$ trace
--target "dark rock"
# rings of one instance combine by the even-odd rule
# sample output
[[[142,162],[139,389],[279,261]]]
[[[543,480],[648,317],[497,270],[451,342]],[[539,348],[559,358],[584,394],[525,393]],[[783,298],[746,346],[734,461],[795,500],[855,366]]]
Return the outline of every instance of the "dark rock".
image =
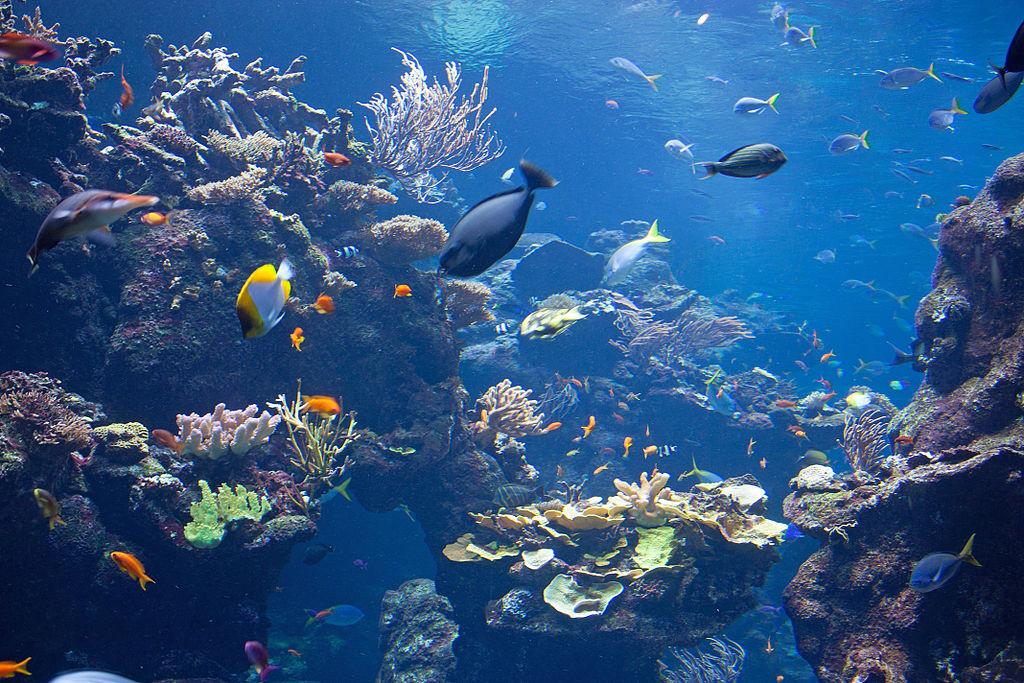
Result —
[[[386,592],[381,607],[379,640],[384,659],[376,680],[380,683],[444,683],[453,681],[456,662],[454,647],[460,628],[453,619],[453,609],[448,600],[435,592],[434,582],[428,579],[413,579],[404,583],[395,590]]]
[[[519,260],[511,275],[513,281],[524,298],[537,297],[542,298],[551,294],[568,291],[586,291],[599,286],[602,277],[605,259],[602,255],[590,253],[563,241],[550,241],[529,252]]]

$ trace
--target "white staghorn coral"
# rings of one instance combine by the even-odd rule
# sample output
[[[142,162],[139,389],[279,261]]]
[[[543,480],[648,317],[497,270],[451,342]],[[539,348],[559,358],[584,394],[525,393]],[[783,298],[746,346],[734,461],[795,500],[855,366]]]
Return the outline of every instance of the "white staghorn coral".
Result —
[[[243,410],[227,410],[225,403],[219,403],[212,412],[202,416],[195,413],[177,416],[182,453],[217,460],[230,452],[236,455],[242,455],[255,446],[265,443],[274,432],[281,418],[264,410],[257,418],[258,408],[254,403]]]
[[[663,525],[670,516],[669,512],[660,508],[658,504],[663,498],[669,504],[672,493],[671,489],[665,488],[670,478],[670,474],[654,472],[649,479],[646,472],[642,472],[639,485],[635,483],[629,483],[616,478],[613,483],[620,493],[615,498],[630,505],[630,513],[640,526],[651,527]]]

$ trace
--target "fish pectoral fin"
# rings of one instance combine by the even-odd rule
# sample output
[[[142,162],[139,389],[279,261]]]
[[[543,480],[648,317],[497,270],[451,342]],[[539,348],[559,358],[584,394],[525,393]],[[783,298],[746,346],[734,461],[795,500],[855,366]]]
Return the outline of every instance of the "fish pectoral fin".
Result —
[[[111,232],[108,226],[102,226],[95,229],[86,235],[87,239],[107,246],[115,246],[117,241],[115,236]]]

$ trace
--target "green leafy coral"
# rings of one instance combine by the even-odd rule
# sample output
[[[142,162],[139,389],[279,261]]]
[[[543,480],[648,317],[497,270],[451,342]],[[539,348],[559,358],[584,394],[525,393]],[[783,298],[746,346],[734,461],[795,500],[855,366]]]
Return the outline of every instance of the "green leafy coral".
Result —
[[[201,500],[191,505],[190,512],[192,519],[184,528],[184,536],[194,547],[206,549],[217,547],[222,541],[227,523],[242,519],[260,520],[271,511],[272,506],[268,499],[248,490],[240,484],[233,490],[226,484],[221,484],[215,494],[208,483],[202,479],[198,483],[202,494]]]

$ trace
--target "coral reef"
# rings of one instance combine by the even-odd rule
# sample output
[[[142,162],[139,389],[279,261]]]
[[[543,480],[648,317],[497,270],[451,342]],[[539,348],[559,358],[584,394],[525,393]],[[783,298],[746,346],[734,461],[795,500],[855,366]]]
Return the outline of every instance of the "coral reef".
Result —
[[[182,446],[182,452],[213,460],[219,459],[230,453],[237,456],[247,453],[249,449],[265,443],[274,432],[282,418],[278,415],[272,416],[265,410],[257,416],[259,409],[254,403],[243,410],[227,410],[225,403],[218,403],[213,412],[201,416],[195,413],[187,415],[178,415],[176,420],[179,430],[179,440]]]
[[[382,602],[380,624],[380,646],[385,655],[377,679],[378,683],[448,683],[453,682],[456,662],[454,646],[460,628],[453,619],[453,610],[449,601],[435,592],[434,582],[428,579],[413,579],[386,593]]]
[[[442,224],[437,221],[403,214],[372,225],[366,231],[363,243],[367,251],[376,259],[384,263],[394,265],[403,265],[434,256],[440,252],[448,238],[448,233]]]
[[[202,496],[200,501],[192,504],[190,508],[191,521],[184,526],[183,533],[187,541],[197,548],[208,549],[215,548],[221,544],[227,524],[243,519],[248,519],[259,522],[273,509],[266,497],[250,491],[240,484],[235,486],[234,490],[222,483],[215,494],[205,480],[199,480],[198,485]]]
[[[542,433],[544,414],[537,412],[537,401],[529,398],[532,392],[517,385],[512,385],[511,380],[505,379],[488,389],[477,401],[480,412],[480,418],[473,426],[476,433],[474,438],[478,443],[487,444],[494,443],[499,434],[511,437],[525,437]]]
[[[453,329],[457,330],[477,323],[494,321],[495,317],[486,307],[492,293],[489,287],[481,283],[464,280],[447,280],[442,284],[444,304],[448,315],[449,321]]]

